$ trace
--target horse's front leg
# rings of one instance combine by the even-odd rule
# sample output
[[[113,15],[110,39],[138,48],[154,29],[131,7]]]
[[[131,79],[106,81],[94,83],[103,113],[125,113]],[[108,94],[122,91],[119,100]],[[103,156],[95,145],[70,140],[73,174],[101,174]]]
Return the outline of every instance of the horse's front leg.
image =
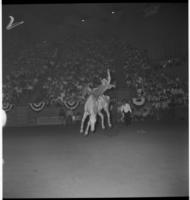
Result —
[[[85,120],[88,115],[87,111],[86,113],[85,111],[81,122],[80,133],[83,133],[83,129]]]
[[[86,135],[84,136],[88,135],[90,125],[90,121],[89,119],[86,130],[84,135]]]
[[[104,117],[102,113],[100,111],[98,114],[101,118],[102,125],[102,129],[105,129],[104,121]]]
[[[108,126],[111,127],[112,127],[110,119],[110,113],[108,107],[107,107],[104,109],[107,115],[108,122]]]

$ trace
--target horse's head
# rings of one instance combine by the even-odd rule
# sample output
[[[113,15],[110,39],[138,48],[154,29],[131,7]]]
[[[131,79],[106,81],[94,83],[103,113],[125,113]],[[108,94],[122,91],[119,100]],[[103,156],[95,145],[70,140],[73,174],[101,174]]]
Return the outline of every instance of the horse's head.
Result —
[[[89,122],[90,120],[90,126],[91,132],[94,132],[95,130],[96,119],[96,115],[95,114],[91,114],[90,117]]]

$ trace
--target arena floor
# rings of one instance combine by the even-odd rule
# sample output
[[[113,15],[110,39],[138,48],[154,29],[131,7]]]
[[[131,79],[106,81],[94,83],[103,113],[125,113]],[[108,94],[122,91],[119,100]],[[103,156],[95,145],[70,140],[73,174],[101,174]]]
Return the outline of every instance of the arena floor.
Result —
[[[184,122],[137,122],[127,127],[121,124],[110,129],[102,130],[99,127],[95,133],[85,137],[79,133],[79,125],[75,125],[66,127],[62,126],[50,126],[23,128],[5,128],[3,134],[3,149],[4,153],[3,180],[3,198],[53,198],[76,197],[141,197],[188,196],[188,124]]]

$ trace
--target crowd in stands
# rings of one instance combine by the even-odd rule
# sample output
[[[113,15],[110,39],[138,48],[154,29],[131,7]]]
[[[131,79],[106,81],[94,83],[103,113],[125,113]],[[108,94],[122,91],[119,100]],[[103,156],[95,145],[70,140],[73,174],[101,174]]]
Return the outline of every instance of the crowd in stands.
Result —
[[[187,82],[178,77],[172,77],[172,66],[176,63],[170,63],[170,65],[165,65],[153,66],[149,60],[147,51],[142,51],[129,45],[127,42],[121,41],[117,38],[113,37],[81,38],[68,38],[58,43],[45,41],[39,42],[21,51],[15,59],[10,59],[10,61],[8,56],[4,68],[8,68],[3,76],[3,97],[5,102],[9,102],[18,105],[23,105],[29,102],[33,102],[48,101],[52,102],[61,99],[73,98],[77,100],[84,100],[84,96],[83,91],[86,86],[93,88],[98,86],[101,82],[102,78],[106,77],[106,71],[109,67],[118,91],[117,82],[124,78],[125,82],[125,86],[134,88],[138,97],[145,97],[148,102],[157,107],[164,109],[173,104],[187,105]],[[118,71],[120,71],[123,77],[118,76]]]
[[[135,86],[138,94],[138,89],[142,89],[143,94],[148,100],[156,103],[157,102],[166,102],[164,101],[170,102],[175,101],[175,104],[187,104],[187,83],[185,79],[180,78],[176,76],[173,77],[173,66],[168,66],[167,73],[163,67],[164,66],[152,66],[143,71],[135,69],[129,66],[130,69],[126,70],[126,82],[127,86]],[[181,66],[178,67],[181,68]]]
[[[4,76],[4,80],[3,89],[6,99],[16,104],[21,104],[30,101],[39,101],[51,98],[56,98],[60,96],[68,98],[72,96],[81,97],[82,89],[88,84],[92,87],[96,86],[100,83],[100,79],[105,75],[107,68],[111,64],[112,60],[107,59],[103,52],[107,52],[109,45],[103,46],[99,40],[90,41],[92,40],[83,40],[73,42],[64,41],[61,45],[54,45],[50,44],[46,41],[41,42],[30,49],[23,50],[15,61],[11,63],[14,66],[9,73]]]
[[[171,62],[164,64],[150,65],[144,68],[139,66],[133,67],[129,65],[125,68],[125,72],[126,76],[125,77],[126,83],[129,88],[131,87],[135,88],[136,92],[136,99],[140,99],[142,103],[147,102],[146,106],[150,108],[148,113],[146,109],[141,109],[141,112],[138,111],[139,115],[144,116],[142,112],[152,115],[161,111],[167,111],[171,109],[175,108],[175,106],[188,106],[188,95],[187,80],[182,76],[174,74],[175,70],[181,71],[185,64],[183,60],[177,63],[173,60],[168,60]],[[143,98],[147,100],[143,102]]]

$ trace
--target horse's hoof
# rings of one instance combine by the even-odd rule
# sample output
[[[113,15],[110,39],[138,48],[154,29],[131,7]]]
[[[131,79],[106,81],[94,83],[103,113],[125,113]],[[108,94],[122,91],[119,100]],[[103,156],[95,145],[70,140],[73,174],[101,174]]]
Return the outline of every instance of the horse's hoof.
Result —
[[[109,127],[111,128],[112,126],[110,123]]]
[[[102,127],[103,131],[105,128],[106,127]]]
[[[87,136],[88,134],[89,133],[85,133],[84,136]]]
[[[80,130],[80,133],[83,133],[83,130]]]

